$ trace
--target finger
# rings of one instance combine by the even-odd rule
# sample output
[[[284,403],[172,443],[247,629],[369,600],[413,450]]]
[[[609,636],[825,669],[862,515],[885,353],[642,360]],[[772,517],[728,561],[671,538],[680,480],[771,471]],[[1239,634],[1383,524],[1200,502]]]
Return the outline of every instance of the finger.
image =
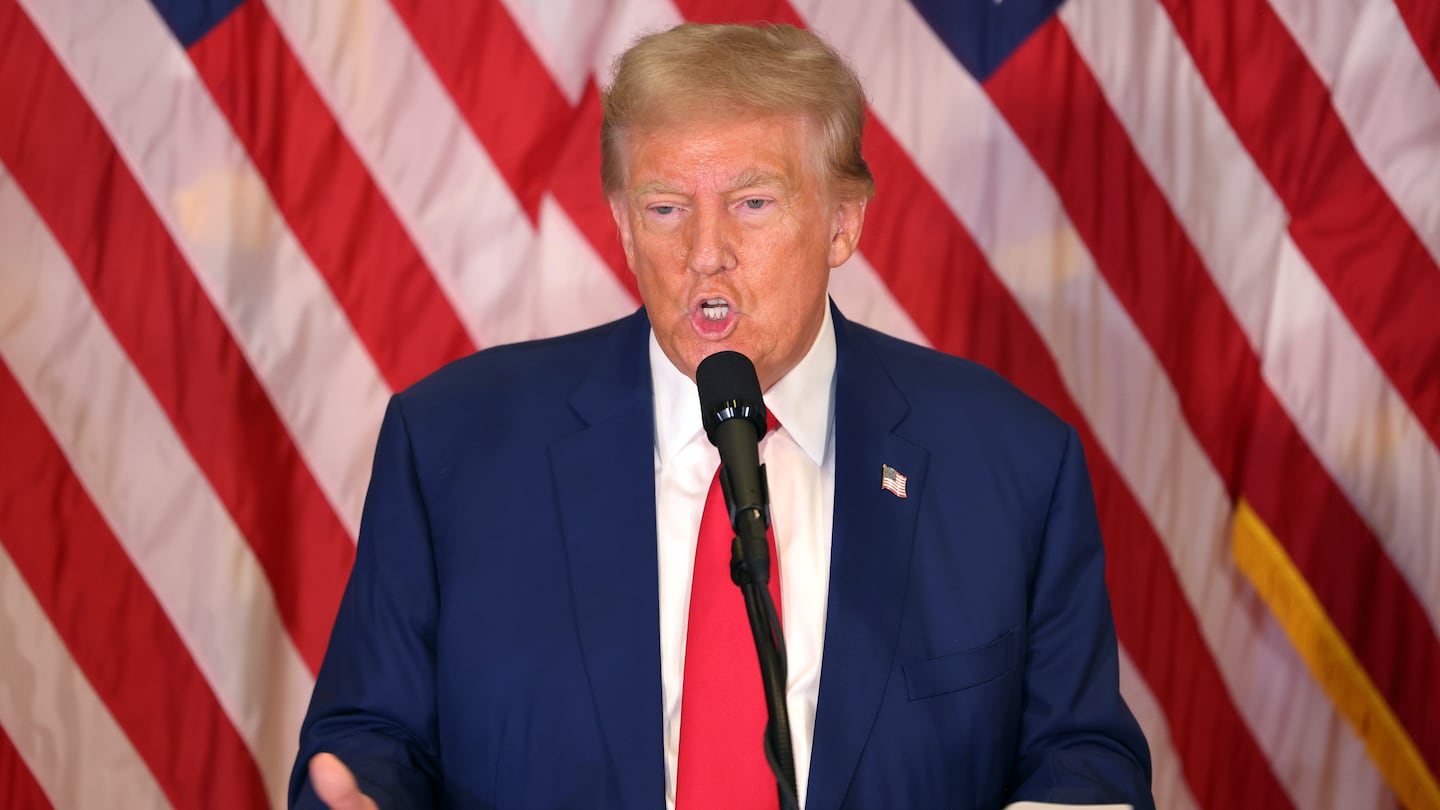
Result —
[[[309,775],[311,784],[317,796],[332,810],[378,810],[377,805],[367,796],[360,791],[352,773],[339,758],[329,753],[320,753],[311,758],[309,765]]]

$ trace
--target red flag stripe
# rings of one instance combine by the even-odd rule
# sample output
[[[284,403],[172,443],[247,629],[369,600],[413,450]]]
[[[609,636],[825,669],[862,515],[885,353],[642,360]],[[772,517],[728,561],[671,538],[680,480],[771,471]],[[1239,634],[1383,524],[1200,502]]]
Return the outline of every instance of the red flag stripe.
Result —
[[[0,362],[0,442],[0,456],[11,462],[0,466],[0,492],[27,494],[8,498],[0,512],[0,541],[92,685],[126,732],[172,802],[180,807],[253,808],[268,802],[260,770],[158,603],[91,501],[8,368]],[[67,517],[63,527],[53,519],[57,508]]]
[[[1440,444],[1440,366],[1440,320],[1432,316],[1440,309],[1440,270],[1364,164],[1330,103],[1329,93],[1272,10],[1263,0],[1228,3],[1183,3],[1178,0],[1161,0],[1216,101],[1291,214],[1290,234],[1435,443]]]
[[[244,3],[188,50],[193,63],[251,157],[296,236],[346,312],[359,337],[392,389],[401,390],[441,364],[475,351],[465,329],[406,232],[286,44],[263,3]]]
[[[29,770],[53,805],[63,808],[141,808],[162,810],[171,806],[155,777],[79,666],[4,547],[0,543],[0,662],[6,663],[5,689],[0,691],[0,721]]]
[[[899,301],[936,348],[983,362],[1043,401],[1078,428],[1085,445],[1107,545],[1107,569],[1120,637],[1170,718],[1172,736],[1195,794],[1202,804],[1217,806],[1262,796],[1264,806],[1289,806],[1289,800],[1230,698],[1159,539],[1066,390],[1052,356],[973,241],[887,129],[873,116],[866,131],[865,152],[874,173],[886,181],[868,211],[864,252]],[[702,22],[732,18],[737,13],[799,25],[804,23],[786,4],[757,2],[742,9],[709,0],[682,0],[679,5],[686,18]],[[1162,646],[1148,630],[1152,626],[1172,628],[1173,635]],[[1238,772],[1221,773],[1238,750],[1246,766]],[[890,202],[884,192],[886,186],[906,189],[904,199]],[[966,301],[973,320],[956,318],[955,301]],[[1198,704],[1209,710],[1200,717],[1179,709]],[[1148,593],[1126,585],[1147,582]],[[937,278],[936,267],[949,270]]]
[[[601,190],[600,175],[601,160],[598,133],[603,118],[598,87],[592,82],[585,87],[573,126],[557,163],[557,173],[553,179],[551,190],[562,207],[596,252],[611,269],[636,301],[640,298],[637,283],[628,266],[607,201]]]
[[[5,732],[4,728],[0,726],[0,807],[11,808],[15,810],[50,810],[53,806],[15,747]]]
[[[1440,5],[1430,0],[1394,0],[1396,5],[1420,52],[1436,81],[1440,83]]]
[[[533,222],[537,221],[540,201],[558,168],[555,159],[572,124],[573,109],[542,62],[537,58],[520,29],[499,0],[481,0],[460,4],[427,3],[422,0],[391,0],[393,4],[467,120]]]
[[[1428,759],[1440,754],[1440,695],[1429,685],[1440,681],[1440,644],[1430,630],[1427,614],[1373,534],[1324,470],[1262,380],[1259,361],[1159,189],[1155,186],[1058,18],[1052,18],[985,83],[989,93],[1059,192],[1074,223],[1110,283],[1148,339],[1178,391],[1190,425],[1232,491],[1243,492],[1281,540]],[[1256,436],[1263,436],[1267,455],[1287,458],[1284,475],[1255,475]],[[1387,596],[1385,617],[1376,615],[1374,589]],[[1065,127],[1054,127],[1055,111],[1062,109]],[[1303,512],[1288,508],[1295,501],[1307,505]],[[1315,514],[1325,515],[1323,524],[1311,523]]]
[[[1440,261],[1440,201],[1432,190],[1440,185],[1440,149],[1431,134],[1440,130],[1440,85],[1426,64],[1397,7],[1388,1],[1357,5],[1309,0],[1266,0],[1331,95],[1330,103],[1364,163],[1434,260]],[[1074,16],[1067,7],[1065,16]]]
[[[536,218],[541,196],[550,192],[586,240],[635,299],[640,297],[632,274],[628,271],[611,216],[600,190],[598,134],[601,116],[597,86],[587,83],[579,105],[573,108],[500,0],[481,0],[460,10],[418,0],[396,0],[394,5],[472,129],[532,218]],[[487,44],[477,51],[476,41]]]
[[[0,0],[0,29],[12,32],[0,61],[0,107],[33,111],[36,121],[54,125],[43,128],[0,127],[0,156],[65,250],[115,334],[134,361],[190,451],[253,548],[273,587],[281,616],[311,670],[317,670],[354,552],[352,542],[306,467],[268,398],[105,132],[33,26],[12,0]],[[277,492],[278,503],[254,496]]]

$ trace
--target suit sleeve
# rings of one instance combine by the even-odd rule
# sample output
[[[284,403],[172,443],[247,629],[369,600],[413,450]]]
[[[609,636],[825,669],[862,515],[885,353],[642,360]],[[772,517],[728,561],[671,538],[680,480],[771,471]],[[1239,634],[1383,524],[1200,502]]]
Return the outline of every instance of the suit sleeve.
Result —
[[[293,808],[322,808],[307,779],[309,759],[320,751],[334,753],[352,770],[361,788],[383,808],[431,807],[438,776],[435,658],[438,593],[429,522],[400,397],[391,400],[382,425],[353,568],[301,732],[299,752],[291,780],[290,801]]]
[[[1119,692],[1117,641],[1104,578],[1104,553],[1083,452],[1074,429],[1068,429],[1030,589],[1029,638],[1017,782],[1010,800],[1078,804],[1128,803],[1137,808],[1153,808],[1149,751],[1145,739]]]

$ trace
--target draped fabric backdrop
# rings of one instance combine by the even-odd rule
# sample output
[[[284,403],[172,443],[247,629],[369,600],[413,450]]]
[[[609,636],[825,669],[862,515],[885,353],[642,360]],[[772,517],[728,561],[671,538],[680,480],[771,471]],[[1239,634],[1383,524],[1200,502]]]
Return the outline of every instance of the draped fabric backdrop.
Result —
[[[281,805],[302,715],[350,564],[377,429],[387,397],[443,363],[483,347],[579,329],[631,312],[638,301],[598,185],[598,84],[635,34],[691,20],[785,21],[819,30],[853,61],[872,98],[864,150],[880,184],[856,258],[833,275],[834,300],[858,321],[992,366],[1080,429],[1098,498],[1126,694],[1154,749],[1156,795],[1163,808],[1440,808],[1440,5],[1429,0],[477,0],[0,0],[0,807],[249,808]]]

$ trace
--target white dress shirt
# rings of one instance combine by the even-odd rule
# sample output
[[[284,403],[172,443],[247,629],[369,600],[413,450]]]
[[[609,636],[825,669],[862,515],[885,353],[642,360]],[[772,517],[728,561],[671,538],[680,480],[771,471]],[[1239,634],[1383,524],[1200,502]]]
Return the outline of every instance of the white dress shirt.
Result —
[[[834,498],[833,400],[836,353],[833,321],[827,305],[822,326],[809,351],[789,373],[764,393],[765,404],[782,425],[761,440],[760,459],[766,466],[772,505],[772,523],[781,574],[781,610],[788,660],[787,704],[790,718],[799,799],[803,808],[806,795],[824,639]],[[659,578],[660,626],[667,808],[674,809],[681,723],[681,698],[692,572],[703,507],[720,458],[702,430],[696,385],[669,362],[651,332],[649,351],[655,410],[655,469]],[[734,609],[745,610],[737,587]]]

